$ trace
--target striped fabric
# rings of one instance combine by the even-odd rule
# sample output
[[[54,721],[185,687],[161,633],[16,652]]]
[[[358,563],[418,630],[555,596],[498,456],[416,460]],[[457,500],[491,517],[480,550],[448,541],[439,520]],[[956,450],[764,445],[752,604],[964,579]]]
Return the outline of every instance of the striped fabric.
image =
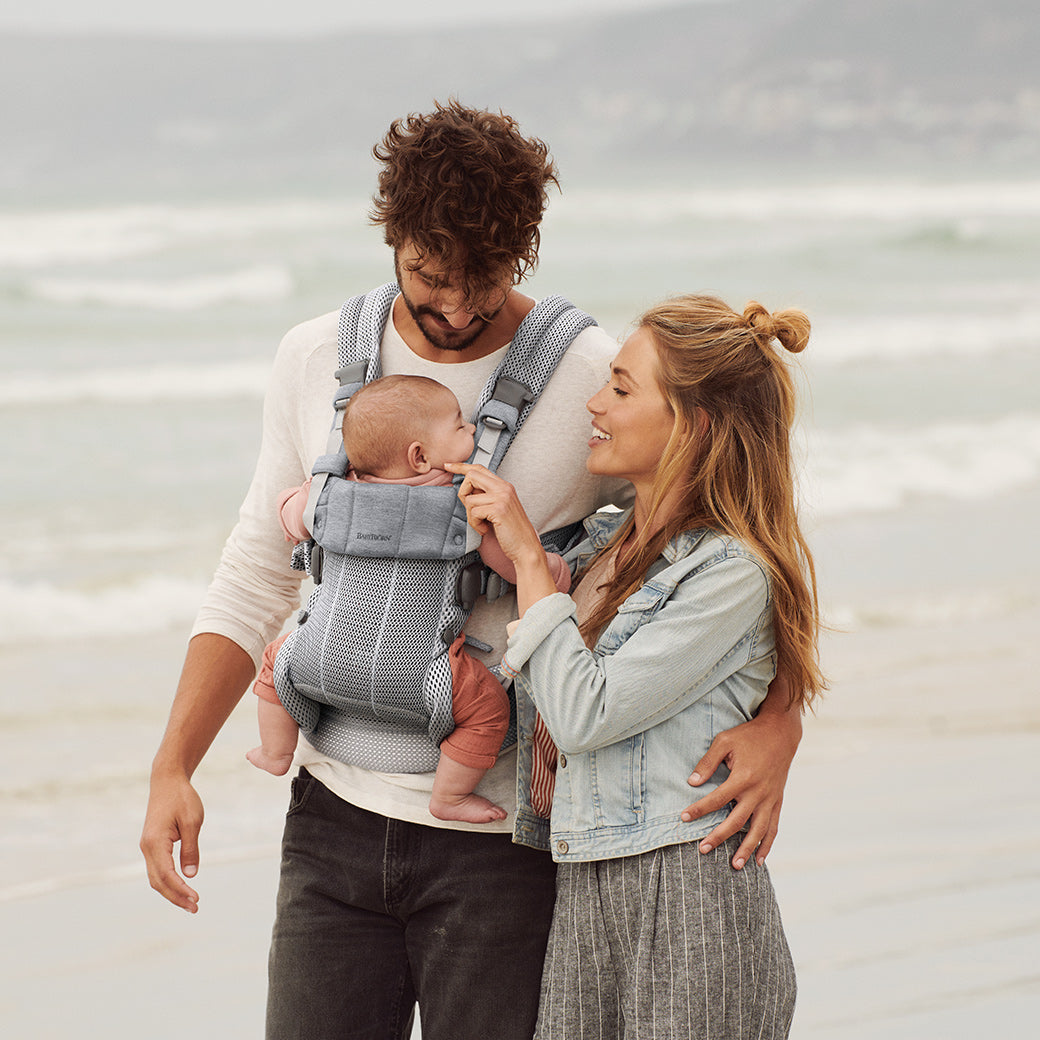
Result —
[[[751,861],[739,872],[729,865],[741,838],[737,835],[709,854],[698,853],[696,842],[670,846],[635,856],[597,862],[560,864],[558,871],[557,900],[545,965],[536,1040],[779,1040],[789,1035],[796,993],[794,969],[767,870]]]
[[[557,749],[540,715],[537,713],[533,730],[530,803],[532,809],[538,816],[548,819],[551,813],[557,761]]]

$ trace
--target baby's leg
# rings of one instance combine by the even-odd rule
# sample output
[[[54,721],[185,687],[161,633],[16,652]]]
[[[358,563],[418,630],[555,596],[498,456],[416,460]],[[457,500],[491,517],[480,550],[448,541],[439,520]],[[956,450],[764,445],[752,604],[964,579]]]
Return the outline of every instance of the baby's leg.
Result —
[[[480,795],[474,794],[473,790],[485,773],[487,769],[468,766],[454,760],[442,751],[435,775],[429,806],[431,814],[438,819],[479,823],[486,823],[507,818],[506,811]]]
[[[276,775],[284,775],[290,768],[298,738],[298,725],[280,703],[258,698],[258,722],[261,745],[248,752],[246,757],[255,766]]]
[[[449,650],[453,687],[453,717],[456,728],[441,742],[441,753],[430,802],[430,813],[439,819],[481,823],[505,819],[507,811],[473,792],[485,772],[494,764],[508,727],[510,710],[507,696],[501,685],[484,665],[464,651],[464,637],[460,635]]]

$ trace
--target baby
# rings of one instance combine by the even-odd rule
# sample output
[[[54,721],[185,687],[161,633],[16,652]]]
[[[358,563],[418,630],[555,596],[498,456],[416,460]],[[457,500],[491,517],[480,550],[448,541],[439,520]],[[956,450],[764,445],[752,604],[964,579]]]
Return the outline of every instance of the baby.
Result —
[[[380,378],[360,389],[346,406],[342,424],[343,443],[351,464],[348,480],[416,485],[450,485],[452,477],[443,464],[466,461],[473,452],[475,427],[464,419],[457,399],[447,387],[429,378],[403,375]],[[486,666],[464,652],[461,634],[449,650],[452,675],[452,711],[455,728],[442,743],[429,806],[431,814],[439,819],[480,823],[503,819],[506,811],[473,791],[485,772],[493,765],[509,725],[509,704],[505,691]],[[273,665],[284,636],[265,647],[262,668],[253,688],[259,697],[258,716],[261,745],[247,753],[249,762],[278,776],[289,770],[298,739],[298,726],[280,702],[274,687]],[[287,538],[295,543],[311,538],[303,519],[310,486],[310,482],[282,493],[278,503],[279,517]],[[493,536],[484,535],[479,551],[483,562],[507,580],[513,580],[516,572]],[[570,572],[560,556],[546,554],[559,591],[570,591]]]

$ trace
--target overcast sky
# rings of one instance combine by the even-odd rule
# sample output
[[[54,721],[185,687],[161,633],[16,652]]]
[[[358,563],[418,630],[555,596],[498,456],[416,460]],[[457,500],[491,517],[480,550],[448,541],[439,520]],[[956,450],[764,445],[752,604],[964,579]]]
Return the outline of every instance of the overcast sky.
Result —
[[[664,5],[670,0],[515,0],[511,4],[484,0],[329,0],[181,0],[158,4],[132,0],[34,0],[0,7],[0,31],[13,29],[40,32],[105,32],[219,35],[238,33],[271,35],[312,34],[352,27],[463,24],[467,22],[514,19],[520,11],[528,19]]]

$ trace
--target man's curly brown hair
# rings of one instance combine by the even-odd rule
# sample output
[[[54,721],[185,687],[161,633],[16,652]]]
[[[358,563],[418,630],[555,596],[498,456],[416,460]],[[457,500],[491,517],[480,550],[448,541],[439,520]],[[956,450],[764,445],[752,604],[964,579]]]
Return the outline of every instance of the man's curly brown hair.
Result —
[[[506,278],[513,284],[536,266],[540,237],[539,226],[548,197],[548,184],[558,185],[556,168],[544,141],[523,137],[515,120],[505,114],[467,108],[454,99],[425,115],[413,114],[393,122],[383,140],[372,149],[381,165],[371,222],[383,225],[386,243],[396,250],[411,242],[423,263],[434,262],[470,300],[477,300],[500,288]]]

